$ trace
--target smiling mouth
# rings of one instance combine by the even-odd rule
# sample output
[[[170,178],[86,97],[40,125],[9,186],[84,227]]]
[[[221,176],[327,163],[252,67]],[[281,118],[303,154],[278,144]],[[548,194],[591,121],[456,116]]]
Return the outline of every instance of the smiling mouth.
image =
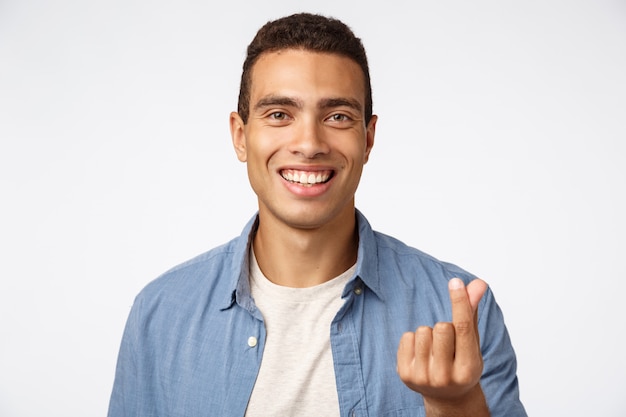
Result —
[[[280,172],[281,176],[286,180],[292,183],[297,184],[304,186],[312,186],[318,184],[322,184],[328,182],[331,177],[332,177],[333,171],[329,170],[319,171],[304,171],[288,169]]]

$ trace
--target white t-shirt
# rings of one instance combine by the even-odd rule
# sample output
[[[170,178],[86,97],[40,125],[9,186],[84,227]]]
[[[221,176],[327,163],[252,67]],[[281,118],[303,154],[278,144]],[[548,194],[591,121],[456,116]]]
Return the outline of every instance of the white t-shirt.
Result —
[[[318,415],[331,417],[340,415],[330,340],[330,325],[343,302],[341,294],[347,282],[354,273],[356,265],[334,279],[314,287],[302,288],[285,287],[274,284],[263,275],[252,252],[251,254],[250,277],[252,295],[264,318],[267,336],[259,373],[246,412],[246,417],[288,416],[292,417]]]

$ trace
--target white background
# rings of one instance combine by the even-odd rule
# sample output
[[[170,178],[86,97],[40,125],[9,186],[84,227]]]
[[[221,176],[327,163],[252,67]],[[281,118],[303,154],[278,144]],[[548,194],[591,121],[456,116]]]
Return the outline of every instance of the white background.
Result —
[[[521,396],[531,416],[626,416],[625,292],[626,206],[626,2],[617,0],[449,1],[364,1],[257,2],[62,0],[0,0],[0,417],[105,416],[121,334],[133,298],[145,284],[170,267],[235,236],[255,211],[256,201],[230,143],[227,114],[236,107],[240,71],[246,45],[265,21],[296,11],[312,11],[343,18],[363,40],[370,57],[375,111],[380,117],[375,146],[356,201],[376,230],[387,232],[443,260],[454,262],[489,281],[503,310],[518,355]]]

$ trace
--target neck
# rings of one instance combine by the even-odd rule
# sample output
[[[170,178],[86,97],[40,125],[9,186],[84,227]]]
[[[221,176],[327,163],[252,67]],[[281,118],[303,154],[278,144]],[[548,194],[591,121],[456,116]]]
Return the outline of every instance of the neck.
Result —
[[[358,247],[358,237],[355,213],[330,224],[315,229],[300,229],[278,222],[270,216],[264,216],[260,211],[259,216],[259,227],[253,241],[254,249],[257,261],[262,272],[268,279],[276,284],[291,287],[309,287],[326,282],[346,271],[356,262]]]

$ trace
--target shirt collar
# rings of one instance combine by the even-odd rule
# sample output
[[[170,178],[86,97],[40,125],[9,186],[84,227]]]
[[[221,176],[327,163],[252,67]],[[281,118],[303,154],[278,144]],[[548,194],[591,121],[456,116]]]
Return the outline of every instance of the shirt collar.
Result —
[[[257,310],[251,296],[249,275],[250,255],[250,245],[258,227],[258,211],[248,222],[239,237],[233,241],[232,251],[233,255],[231,267],[233,272],[231,276],[232,289],[224,305],[224,310],[230,307],[236,302],[247,310],[253,313]],[[378,253],[375,234],[365,216],[357,208],[356,216],[359,239],[356,270],[354,276],[347,284],[342,295],[344,297],[358,285],[359,279],[381,299],[382,293],[380,287],[380,278],[378,264]]]
[[[258,227],[258,213],[256,213],[247,223],[239,237],[235,239],[231,242],[231,252],[233,255],[228,269],[232,271],[229,277],[231,291],[228,293],[222,309],[225,310],[233,306],[236,301],[239,305],[253,313],[256,309],[251,296],[249,274],[249,264],[250,245]]]
[[[355,274],[355,280],[359,279],[381,299],[383,295],[380,286],[379,262],[377,241],[375,233],[364,215],[357,209],[356,212],[357,225],[359,236],[359,242],[357,258],[357,266]],[[352,290],[354,286],[359,284],[353,284],[350,289],[350,282],[345,289]]]

